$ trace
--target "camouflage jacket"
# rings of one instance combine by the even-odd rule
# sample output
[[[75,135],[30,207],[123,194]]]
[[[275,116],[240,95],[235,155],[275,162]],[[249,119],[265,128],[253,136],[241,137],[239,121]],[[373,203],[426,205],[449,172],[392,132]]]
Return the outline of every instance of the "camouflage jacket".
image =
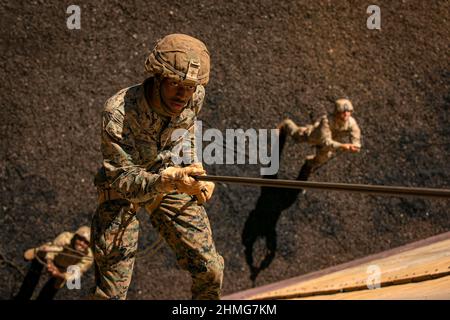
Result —
[[[361,131],[355,119],[351,117],[344,123],[339,123],[336,119],[334,115],[330,116],[331,117],[324,116],[311,125],[307,126],[307,132],[309,136],[308,142],[312,144],[329,147],[333,149],[338,149],[343,143],[347,143],[346,140],[350,140],[351,143],[358,147],[361,147]]]
[[[151,201],[161,194],[160,187],[160,172],[170,161],[165,161],[170,158],[173,147],[178,144],[180,140],[172,141],[172,133],[177,129],[186,129],[189,133],[188,140],[193,159],[195,159],[195,138],[193,130],[195,121],[204,101],[205,91],[204,87],[199,85],[184,110],[178,115],[170,118],[160,115],[150,107],[145,94],[145,90],[154,78],[148,78],[146,82],[121,90],[106,101],[102,117],[101,149],[103,157],[103,165],[96,177],[96,185],[101,188],[111,188],[133,203],[143,203]]]
[[[78,254],[72,250],[72,240],[75,234],[71,232],[63,232],[56,237],[53,242],[44,245],[39,248],[45,251],[48,249],[52,252],[47,252],[45,258],[48,260],[52,260],[56,267],[62,272],[66,273],[67,268],[72,265],[78,266],[81,274],[85,273],[92,265],[93,261],[93,255],[92,251],[89,247],[87,251],[83,256],[81,252],[77,258]],[[66,275],[66,279],[69,275]],[[60,252],[53,252],[58,251]],[[86,257],[83,259],[81,258]]]

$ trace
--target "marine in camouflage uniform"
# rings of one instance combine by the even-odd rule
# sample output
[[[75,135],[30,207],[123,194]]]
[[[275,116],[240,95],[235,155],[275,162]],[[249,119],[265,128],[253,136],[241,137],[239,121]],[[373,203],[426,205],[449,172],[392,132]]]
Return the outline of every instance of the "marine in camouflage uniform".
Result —
[[[26,300],[30,299],[38,283],[45,263],[48,271],[51,277],[43,287],[37,298],[39,300],[48,300],[53,298],[59,289],[63,287],[66,282],[72,279],[74,275],[67,269],[71,266],[77,267],[79,272],[79,276],[83,275],[92,265],[93,261],[93,254],[89,247],[90,239],[90,228],[86,226],[81,226],[75,233],[66,231],[60,234],[51,242],[46,243],[36,248],[31,248],[24,253],[25,260],[31,261],[31,265],[19,291],[15,298],[17,300]]]
[[[121,90],[106,102],[103,113],[101,150],[103,155],[103,164],[95,179],[99,197],[99,204],[92,221],[93,247],[95,262],[95,276],[96,286],[92,299],[126,299],[128,288],[130,284],[138,245],[139,222],[135,212],[143,206],[150,215],[151,222],[173,251],[181,268],[190,272],[192,279],[192,299],[220,299],[224,262],[214,246],[210,224],[203,203],[211,197],[214,187],[213,183],[196,181],[192,176],[206,174],[201,164],[196,163],[196,147],[194,131],[194,122],[204,102],[205,92],[204,86],[209,80],[209,54],[205,45],[197,39],[179,33],[167,36],[158,42],[146,61],[146,70],[152,75],[140,84]],[[172,133],[178,129],[185,129],[188,134],[181,142],[190,146],[191,163],[173,164],[173,148],[181,141],[172,139]]]
[[[323,165],[338,154],[339,151],[355,152],[359,152],[361,147],[361,131],[356,121],[351,115],[354,110],[352,103],[347,99],[338,99],[335,103],[335,108],[334,113],[330,116],[321,116],[315,123],[305,126],[298,126],[290,119],[286,119],[279,124],[280,134],[280,141],[287,135],[299,142],[304,142],[315,146],[315,154],[307,156],[299,175],[299,180],[307,180],[310,174],[314,172]],[[350,143],[346,142],[348,139]]]

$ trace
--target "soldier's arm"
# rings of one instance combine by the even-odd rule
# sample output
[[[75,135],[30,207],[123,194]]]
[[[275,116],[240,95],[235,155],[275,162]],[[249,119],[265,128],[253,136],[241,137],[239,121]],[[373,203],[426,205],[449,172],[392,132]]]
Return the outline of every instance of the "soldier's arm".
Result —
[[[45,249],[52,251],[47,253],[45,257],[47,261],[48,262],[49,262],[53,261],[58,252],[53,252],[57,250],[58,250],[62,251],[64,246],[70,245],[72,237],[71,233],[69,232],[63,232],[57,236],[50,245],[45,245],[41,248],[45,251]]]
[[[331,131],[327,117],[323,117],[321,121],[320,126],[321,144],[327,147],[331,147],[336,150],[339,149],[345,149],[345,145],[337,141],[333,140]]]
[[[66,280],[66,273],[62,272],[54,265],[52,261],[51,261],[47,263],[47,269],[48,271],[52,276],[57,278]]]
[[[146,169],[135,164],[136,160],[139,156],[138,152],[134,147],[134,140],[131,131],[127,126],[124,120],[124,116],[118,109],[111,112],[104,111],[103,115],[102,136],[102,143],[101,147],[103,156],[103,164],[109,185],[113,189],[119,193],[126,199],[132,202],[145,202],[153,198],[160,192],[160,175],[146,171]]]
[[[351,131],[350,136],[352,145],[358,149],[358,151],[359,151],[361,147],[361,131],[358,125],[355,120],[353,120],[351,126]]]

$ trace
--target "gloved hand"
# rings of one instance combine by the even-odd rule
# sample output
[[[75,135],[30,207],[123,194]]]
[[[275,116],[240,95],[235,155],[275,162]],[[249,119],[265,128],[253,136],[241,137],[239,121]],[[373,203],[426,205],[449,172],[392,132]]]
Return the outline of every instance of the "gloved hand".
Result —
[[[160,189],[164,192],[170,192],[177,191],[191,195],[195,195],[201,193],[202,183],[194,179],[193,176],[205,174],[204,170],[201,163],[194,163],[187,167],[182,168],[174,167],[170,167],[166,169],[161,172],[161,184]]]
[[[196,194],[195,195],[197,199],[197,203],[200,205],[206,202],[211,198],[214,191],[215,185],[213,182],[207,181],[201,181],[201,183],[200,192]],[[206,175],[206,170],[205,172],[200,175]],[[199,165],[201,166],[201,162]]]
[[[360,151],[360,148],[352,144],[348,143],[347,144],[343,144],[341,145],[341,149],[345,151],[349,151],[355,153]]]
[[[201,184],[201,192],[196,194],[197,202],[198,204],[202,204],[209,200],[211,198],[214,191],[215,185],[213,182],[207,181],[202,181]]]

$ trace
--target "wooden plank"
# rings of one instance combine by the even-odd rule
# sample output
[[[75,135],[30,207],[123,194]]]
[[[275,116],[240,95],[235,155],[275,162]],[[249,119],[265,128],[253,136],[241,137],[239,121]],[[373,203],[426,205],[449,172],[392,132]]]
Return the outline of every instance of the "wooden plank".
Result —
[[[445,240],[450,239],[450,232],[446,232],[418,241],[399,247],[395,248],[354,260],[332,267],[296,277],[284,280],[267,285],[238,292],[222,297],[222,299],[250,299],[255,296],[266,292],[278,290],[286,287],[313,279],[316,279],[322,276],[327,275],[363,264],[371,262],[375,260],[394,256],[398,254]]]
[[[341,291],[360,290],[367,286],[370,268],[377,268],[380,272],[379,280],[381,285],[402,282],[409,282],[429,277],[433,275],[445,274],[450,272],[450,239],[408,251],[386,258],[377,260],[317,278],[302,282],[293,284],[289,286],[250,297],[250,299],[287,298],[294,296],[316,295],[322,293],[337,291]]]
[[[363,290],[367,289],[368,278],[372,269],[368,269],[369,267],[380,271],[379,278],[382,287],[396,283],[404,283],[445,276],[446,274],[450,274],[450,233],[446,233],[437,237],[433,237],[435,241],[421,241],[421,246],[407,245],[408,250],[397,250],[397,254],[393,250],[391,255],[376,255],[373,260],[367,259],[366,260],[360,259],[361,264],[346,264],[350,267],[338,269],[334,272],[325,273],[314,277],[301,277],[297,282],[290,280],[284,285],[272,286],[272,291],[270,286],[266,286],[266,290],[254,290],[246,293],[245,299],[270,299],[300,297],[311,295],[326,294],[331,294],[342,291]],[[227,298],[238,299],[237,295],[232,295]]]
[[[330,295],[325,295],[315,296],[298,299],[295,300],[417,300],[450,300],[450,276],[437,279],[420,282],[400,285],[396,285],[372,290],[365,290],[345,293],[341,293]]]

